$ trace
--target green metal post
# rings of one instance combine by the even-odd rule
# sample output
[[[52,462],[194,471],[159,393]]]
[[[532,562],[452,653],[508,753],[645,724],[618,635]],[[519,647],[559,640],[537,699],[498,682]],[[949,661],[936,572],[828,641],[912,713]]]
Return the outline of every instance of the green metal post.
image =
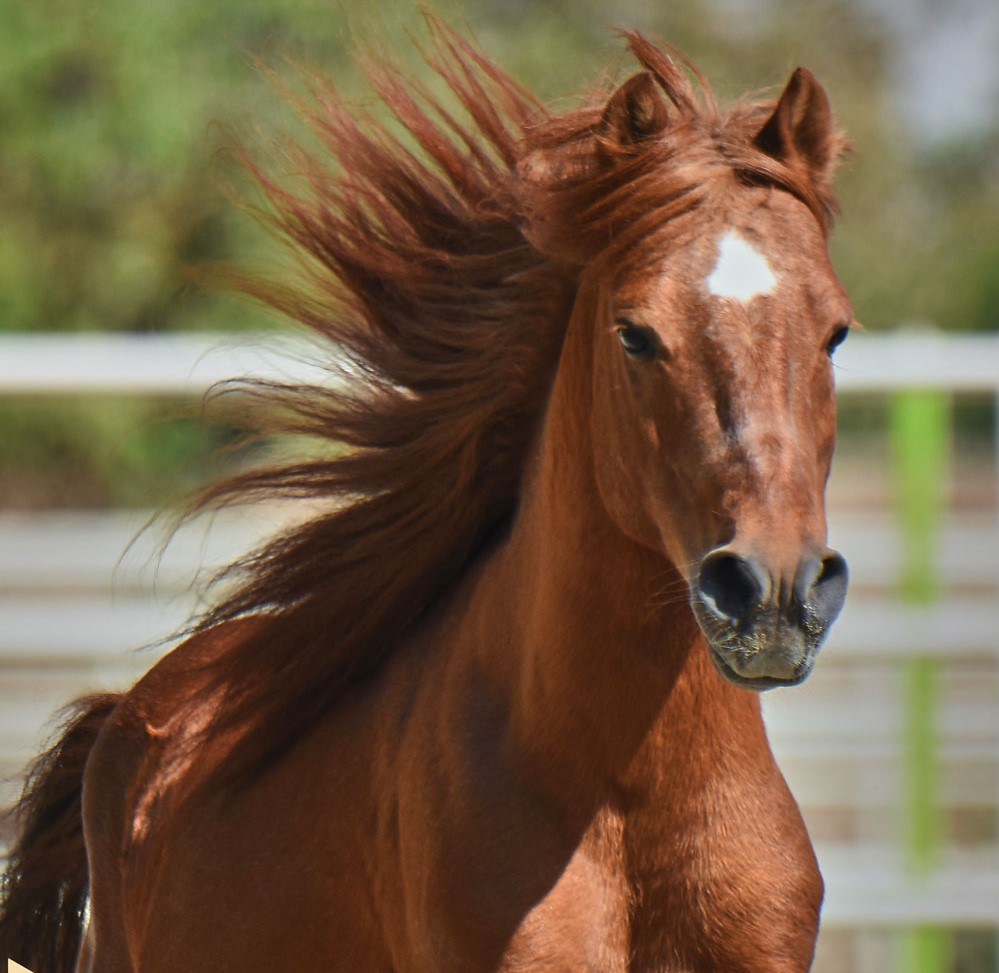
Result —
[[[897,506],[903,540],[901,594],[906,604],[928,606],[939,598],[939,581],[936,568],[936,546],[949,470],[951,417],[949,398],[943,392],[911,391],[897,394],[892,403],[891,426],[896,477]],[[921,881],[936,867],[943,838],[939,793],[938,662],[931,657],[918,657],[906,663],[904,759],[905,794],[905,842],[910,875],[913,882]],[[906,930],[902,942],[901,970],[905,973],[945,973],[949,964],[949,937],[944,929],[921,926]]]

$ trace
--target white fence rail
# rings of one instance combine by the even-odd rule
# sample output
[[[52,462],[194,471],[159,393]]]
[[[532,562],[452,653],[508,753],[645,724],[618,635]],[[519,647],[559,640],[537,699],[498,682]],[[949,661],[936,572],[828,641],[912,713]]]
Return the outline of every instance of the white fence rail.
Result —
[[[994,506],[952,514],[940,535],[937,569],[951,595],[937,604],[919,609],[901,604],[890,591],[900,572],[902,542],[888,512],[831,507],[832,542],[848,554],[852,572],[851,596],[813,680],[793,692],[768,697],[768,723],[778,756],[816,834],[827,883],[826,925],[869,928],[927,924],[999,927],[999,517]],[[57,705],[86,688],[134,679],[162,650],[130,651],[163,638],[183,622],[197,602],[185,584],[198,564],[224,564],[275,526],[283,511],[222,515],[209,530],[184,530],[160,558],[154,532],[122,554],[146,518],[141,512],[0,512],[0,775],[11,772],[39,746],[42,728]],[[0,338],[0,396],[70,393],[200,395],[218,381],[241,375],[311,380],[324,375],[321,369],[285,357],[300,347],[283,339],[260,339],[246,346],[241,338],[173,334],[155,337],[26,336]],[[944,848],[939,867],[923,880],[913,880],[893,831],[902,791],[903,692],[896,674],[899,662],[926,654],[954,664],[941,689],[939,723],[941,804],[993,823],[977,844]],[[982,394],[999,401],[999,339],[908,332],[897,336],[854,335],[837,354],[837,381],[842,394],[880,394],[915,388]],[[0,793],[0,807],[10,801],[12,786]]]
[[[198,395],[235,376],[329,382],[329,372],[309,362],[314,352],[305,342],[274,334],[244,335],[170,333],[157,335],[133,334],[32,334],[0,336],[0,395],[76,394],[155,395]]]
[[[158,335],[56,334],[0,335],[0,395],[75,394],[200,394],[213,385],[233,377],[246,376],[328,380],[328,374],[315,365],[315,348],[286,336],[267,335],[173,334]],[[837,385],[842,392],[890,392],[910,387],[959,392],[984,392],[999,396],[999,338],[994,335],[950,334],[915,328],[887,335],[856,333],[836,352]]]

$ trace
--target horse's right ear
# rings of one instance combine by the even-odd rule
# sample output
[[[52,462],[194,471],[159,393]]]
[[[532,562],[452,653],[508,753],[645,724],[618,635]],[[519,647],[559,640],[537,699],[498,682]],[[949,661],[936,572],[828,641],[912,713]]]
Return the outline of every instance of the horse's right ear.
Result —
[[[597,177],[611,164],[617,150],[625,150],[653,137],[665,129],[669,121],[669,112],[661,90],[651,74],[643,71],[626,82],[610,97],[599,122],[576,138],[556,144],[541,144],[527,152],[517,166],[517,190],[523,214],[523,233],[540,252],[570,264],[583,264],[602,244],[588,235],[579,218],[580,207],[592,200],[593,188],[590,178]]]
[[[669,111],[658,84],[649,72],[641,72],[631,78],[620,87],[608,101],[601,120],[600,133],[608,141],[622,147],[636,144],[661,133],[669,123]]]

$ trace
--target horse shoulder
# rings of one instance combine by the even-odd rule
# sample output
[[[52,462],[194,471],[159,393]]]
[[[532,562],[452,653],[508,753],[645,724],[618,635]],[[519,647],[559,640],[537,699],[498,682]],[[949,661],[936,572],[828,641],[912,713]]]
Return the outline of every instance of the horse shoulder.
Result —
[[[84,805],[88,841],[113,840],[118,858],[127,849],[129,833],[125,823],[146,792],[163,772],[164,760],[181,735],[176,730],[177,725],[192,727],[191,710],[197,706],[192,693],[191,673],[195,662],[202,662],[247,634],[247,622],[239,621],[187,640],[164,657],[124,694],[99,735],[89,758],[84,785]]]
[[[95,866],[92,905],[98,968],[130,970],[128,956],[146,973],[182,967],[193,971],[235,967],[249,971],[281,968],[293,954],[298,968],[391,970],[377,924],[369,869],[374,815],[368,776],[373,765],[372,691],[353,694],[284,757],[243,784],[222,790],[216,783],[231,743],[223,739],[191,737],[210,715],[211,699],[199,701],[191,675],[218,653],[236,649],[255,624],[251,618],[210,630],[179,645],[125,695],[96,745],[88,767],[85,805],[87,839]]]

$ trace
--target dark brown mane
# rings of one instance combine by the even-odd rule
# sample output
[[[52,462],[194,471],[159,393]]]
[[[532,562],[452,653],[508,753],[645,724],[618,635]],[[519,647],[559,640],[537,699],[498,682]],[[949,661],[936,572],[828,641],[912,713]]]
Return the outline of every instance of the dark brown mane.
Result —
[[[582,262],[629,253],[649,234],[700,204],[708,191],[708,174],[722,170],[793,192],[826,224],[833,207],[832,191],[773,160],[752,141],[774,105],[743,105],[721,114],[705,84],[695,85],[673,57],[638,34],[627,34],[633,52],[671,100],[675,121],[664,138],[617,157],[601,144],[599,106],[556,117],[453,33],[436,24],[430,64],[447,83],[463,113],[461,120],[411,80],[379,66],[369,71],[377,92],[408,134],[400,140],[374,119],[358,120],[330,90],[320,86],[307,116],[329,159],[293,149],[302,191],[292,191],[254,165],[281,232],[308,261],[308,287],[296,288],[241,279],[237,286],[308,327],[345,366],[335,389],[271,386],[251,390],[276,408],[273,427],[338,444],[331,456],[241,474],[212,488],[198,501],[198,509],[235,501],[291,497],[325,501],[327,510],[232,567],[233,592],[195,624],[198,632],[251,614],[261,620],[246,638],[212,665],[206,692],[223,698],[210,732],[239,728],[247,731],[230,772],[251,772],[288,748],[346,693],[377,670],[413,624],[450,590],[470,562],[516,511],[523,467],[543,412]]]

